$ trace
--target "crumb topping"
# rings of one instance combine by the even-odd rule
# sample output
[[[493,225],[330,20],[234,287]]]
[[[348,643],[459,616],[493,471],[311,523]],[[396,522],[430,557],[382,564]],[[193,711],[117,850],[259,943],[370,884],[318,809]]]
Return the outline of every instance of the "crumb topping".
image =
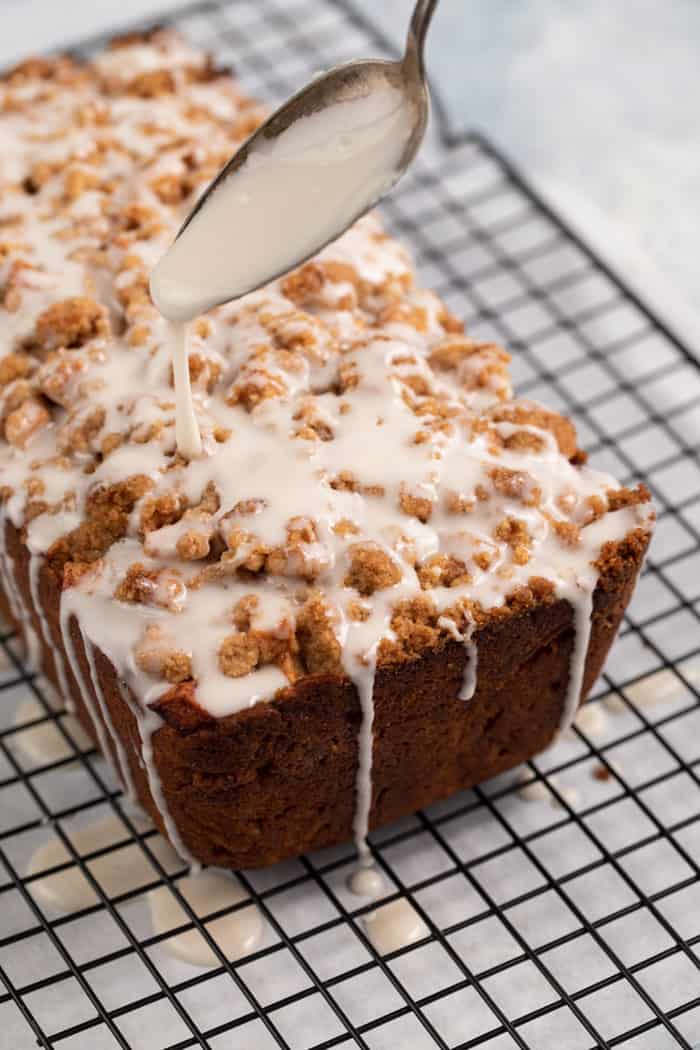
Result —
[[[588,469],[569,420],[513,395],[505,350],[470,338],[437,296],[418,287],[409,256],[370,215],[312,261],[256,293],[212,311],[189,325],[189,368],[204,449],[203,458],[188,462],[176,453],[171,328],[149,300],[148,276],[198,195],[265,114],[235,83],[168,31],[116,44],[88,64],[64,58],[26,61],[0,80],[0,458],[4,510],[85,606],[85,623],[103,649],[157,691],[194,678],[198,701],[213,712],[273,692],[306,675],[351,673],[355,663],[409,659],[496,610],[506,611],[580,584],[608,540],[648,521],[646,491],[620,490],[613,479]]]

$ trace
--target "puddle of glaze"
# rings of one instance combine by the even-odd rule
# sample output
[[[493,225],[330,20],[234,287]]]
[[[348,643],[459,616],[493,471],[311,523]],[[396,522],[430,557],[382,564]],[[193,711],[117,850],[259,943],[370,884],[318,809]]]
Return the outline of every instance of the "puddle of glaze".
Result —
[[[579,710],[575,719],[575,726],[585,734],[590,737],[602,736],[606,731],[608,724],[608,716],[606,711],[602,704],[597,703],[586,703]]]
[[[137,843],[127,841],[125,845],[87,862],[87,866],[107,897],[113,897],[136,890],[158,879],[158,873]],[[37,902],[44,907],[70,913],[97,904],[99,898],[78,866],[74,864],[70,868],[28,883],[28,888]],[[76,852],[81,856],[106,847],[129,838],[129,831],[116,815],[110,814],[68,834]],[[54,836],[34,852],[28,866],[27,875],[34,875],[72,859],[70,853],[58,837]],[[167,872],[176,871],[183,864],[175,852],[162,836],[156,835],[148,838],[148,847],[158,859]],[[147,832],[153,825],[144,817],[135,817],[132,821],[139,832]]]
[[[93,745],[91,739],[74,716],[65,712],[59,716],[63,726],[75,744],[74,748],[64,737],[54,721],[46,721],[40,724],[23,729],[26,723],[45,716],[47,712],[35,697],[29,696],[19,704],[14,717],[14,724],[19,730],[11,738],[29,760],[40,765],[45,765],[75,756],[75,750],[83,751],[91,749]],[[49,700],[50,707],[56,706]]]
[[[623,714],[629,711],[630,709],[622,697],[618,696],[617,694],[611,693],[604,698],[602,702],[604,704],[607,711],[614,715]]]
[[[348,877],[347,884],[349,891],[358,896],[372,898],[379,897],[385,892],[386,888],[385,882],[380,872],[374,867],[366,867],[362,866],[355,871]]]
[[[401,898],[381,907],[367,915],[364,920],[367,936],[378,954],[383,955],[400,949],[420,940],[428,935],[428,928],[408,900]]]
[[[233,876],[208,870],[200,874],[187,876],[177,881],[177,888],[198,917],[217,912],[249,899],[248,895]],[[261,943],[263,932],[263,921],[259,909],[253,903],[205,924],[226,960],[234,961],[253,952]],[[197,928],[173,936],[161,942],[161,947],[177,958],[196,966],[217,968],[222,963]],[[161,934],[190,922],[189,917],[168,887],[162,886],[149,892],[148,899],[154,933]]]
[[[552,794],[548,785],[545,781],[538,779],[533,779],[533,772],[526,768],[519,771],[517,776],[518,790],[518,797],[527,802],[548,800],[552,798]],[[556,784],[556,777],[550,777],[550,781]]]
[[[563,808],[567,805],[574,810],[580,802],[580,795],[578,789],[573,786],[557,786],[557,790],[560,798],[558,798],[552,793],[550,799],[552,805],[556,808]]]
[[[517,792],[519,797],[525,802],[548,801],[553,807],[562,808],[565,803],[574,809],[579,802],[580,798],[578,789],[573,786],[561,785],[556,774],[549,775],[546,781],[538,779],[532,780],[532,773],[527,768],[518,772],[517,781],[520,785]],[[553,793],[552,788],[556,789],[562,801]]]
[[[687,691],[685,684],[671,668],[663,668],[626,687],[624,692],[630,702],[640,708],[648,707],[680,699]],[[700,665],[694,664],[679,665],[679,669],[689,683],[697,687],[700,683]],[[630,710],[624,700],[615,694],[611,694],[603,700],[608,710],[614,713],[620,713]]]

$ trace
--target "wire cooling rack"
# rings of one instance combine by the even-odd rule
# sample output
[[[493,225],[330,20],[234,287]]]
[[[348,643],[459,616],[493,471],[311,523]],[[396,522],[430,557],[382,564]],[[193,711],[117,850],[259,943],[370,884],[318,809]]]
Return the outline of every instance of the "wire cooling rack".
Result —
[[[264,945],[246,959],[202,971],[170,957],[148,923],[143,892],[164,884],[174,895],[184,870],[162,862],[155,831],[144,831],[100,758],[75,746],[39,677],[24,672],[12,634],[2,635],[4,659],[0,672],[0,978],[0,1043],[14,1047],[247,1050],[325,1048],[352,1044],[373,1050],[469,1047],[574,1050],[599,1047],[657,1050],[700,1043],[700,465],[700,370],[691,352],[541,200],[490,143],[478,134],[448,144],[443,110],[437,103],[437,134],[420,163],[384,209],[389,225],[413,246],[425,281],[439,291],[479,338],[493,336],[510,346],[518,389],[572,415],[596,463],[626,481],[644,479],[655,494],[660,518],[654,550],[592,706],[605,720],[588,718],[558,746],[522,770],[469,791],[372,835],[373,853],[387,880],[386,900],[407,896],[429,931],[423,941],[381,958],[373,951],[361,920],[371,907],[344,890],[353,857],[348,846],[240,876],[266,920]],[[317,69],[342,58],[386,50],[386,41],[343,0],[224,0],[189,7],[167,19],[234,68],[247,88],[263,98],[280,99]],[[43,909],[25,872],[34,848],[55,833],[69,852],[61,871],[77,865],[87,881],[85,907],[66,916]],[[100,858],[123,859],[127,849],[147,857],[150,874],[142,886],[111,898],[101,883]],[[21,732],[52,720],[65,741],[65,755],[48,765],[30,761],[19,745]],[[79,856],[70,835],[103,813],[116,814],[124,829],[119,843]],[[40,707],[17,724],[16,707],[29,697]],[[205,929],[180,896],[190,927]]]

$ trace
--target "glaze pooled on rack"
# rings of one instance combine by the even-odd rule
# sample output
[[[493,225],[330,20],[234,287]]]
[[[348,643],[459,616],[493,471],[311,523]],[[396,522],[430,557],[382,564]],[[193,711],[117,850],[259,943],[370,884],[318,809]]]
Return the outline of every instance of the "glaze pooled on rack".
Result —
[[[429,936],[429,931],[423,920],[408,899],[400,898],[380,907],[366,916],[364,922],[367,935],[376,952],[382,956],[398,950]]]
[[[154,883],[159,877],[157,870],[140,844],[133,839],[125,823],[116,814],[108,813],[77,827],[71,826],[67,832],[72,848],[79,857],[98,854],[83,863],[104,894],[110,898],[133,894]],[[44,907],[67,913],[96,906],[100,899],[67,847],[57,835],[53,835],[32,853],[27,869],[28,887],[33,897]],[[148,849],[169,874],[182,865],[170,844],[159,834],[148,839]],[[132,819],[138,833],[143,833],[151,829],[150,821],[135,815]],[[42,873],[63,865],[62,869],[49,875]]]
[[[202,56],[163,32],[77,67],[65,59],[27,64],[0,82],[0,353],[3,521],[25,530],[31,589],[6,587],[20,625],[37,625],[56,649],[57,677],[76,682],[128,789],[131,776],[94,665],[103,653],[115,666],[137,726],[150,792],[174,846],[188,856],[164,797],[151,742],[162,721],[154,706],[186,699],[216,719],[274,699],[311,675],[349,677],[361,702],[355,834],[363,853],[372,804],[374,674],[460,639],[466,651],[460,704],[478,703],[478,638],[484,625],[539,603],[566,599],[574,611],[576,641],[561,722],[568,726],[579,701],[594,591],[607,544],[651,529],[645,493],[626,490],[584,464],[571,423],[535,404],[512,398],[507,355],[496,345],[469,339],[438,297],[417,287],[409,257],[370,215],[303,267],[250,295],[195,319],[189,327],[189,375],[202,454],[190,460],[177,454],[172,359],[175,333],[150,302],[149,275],[202,188],[263,115],[227,78],[217,76]],[[48,622],[42,609],[42,580],[48,572],[63,583],[60,626]],[[3,570],[15,581],[8,555]]]
[[[168,882],[151,889],[161,876],[151,857],[171,876],[182,864],[169,843],[161,835],[148,835],[145,847],[131,838],[130,830],[118,815],[109,813],[69,830],[70,843],[81,862],[77,863],[60,837],[53,835],[33,852],[27,868],[28,890],[44,908],[69,914],[95,907],[101,899],[81,868],[82,864],[109,899],[124,897],[126,904],[146,894],[154,934],[162,937],[191,921]],[[182,877],[175,886],[199,920],[220,912],[219,917],[205,922],[206,928],[226,960],[234,961],[255,951],[264,936],[264,923],[260,911],[236,879],[210,868],[204,873]],[[220,958],[197,928],[172,933],[157,943],[169,954],[195,966],[214,967],[220,965]],[[137,814],[130,816],[137,832],[143,834],[153,830],[149,822]]]
[[[26,758],[38,765],[47,765],[75,758],[75,750],[84,751],[91,749],[92,742],[78,720],[72,715],[61,711],[60,704],[53,702],[47,690],[47,702],[49,707],[56,711],[56,721],[47,718],[45,710],[41,703],[31,694],[20,703],[15,714],[13,723],[16,731],[11,738],[12,745],[20,748]],[[74,768],[77,760],[68,762],[63,768]]]

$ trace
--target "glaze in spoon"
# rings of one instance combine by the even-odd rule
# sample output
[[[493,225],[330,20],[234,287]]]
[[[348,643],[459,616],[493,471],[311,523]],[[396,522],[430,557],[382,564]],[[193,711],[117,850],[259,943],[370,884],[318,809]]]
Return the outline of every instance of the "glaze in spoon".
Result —
[[[411,164],[423,140],[429,117],[429,95],[425,77],[424,42],[439,0],[418,0],[411,21],[405,54],[400,61],[352,61],[324,73],[290,99],[251,136],[204,192],[150,277],[153,302],[167,319],[182,323],[211,308],[255,290],[303,263],[340,235],[393,188]]]

